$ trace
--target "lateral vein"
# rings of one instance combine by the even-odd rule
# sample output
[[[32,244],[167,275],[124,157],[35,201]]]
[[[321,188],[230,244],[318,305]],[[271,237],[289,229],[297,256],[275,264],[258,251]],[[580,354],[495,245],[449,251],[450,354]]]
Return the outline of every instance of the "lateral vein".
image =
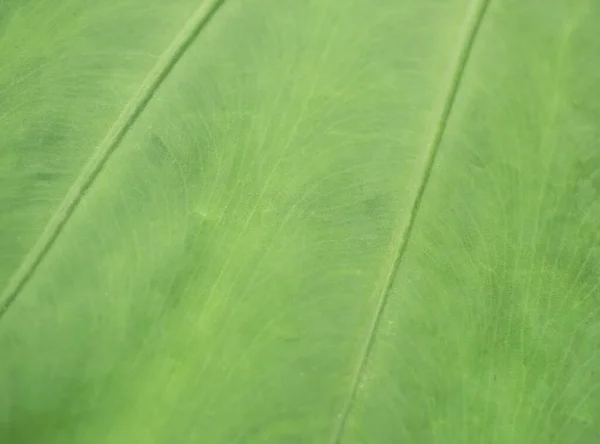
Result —
[[[426,160],[417,190],[406,222],[401,229],[397,246],[394,251],[389,270],[385,278],[383,287],[378,299],[377,305],[355,368],[349,392],[341,411],[336,420],[330,442],[334,444],[340,444],[347,425],[347,421],[350,414],[374,344],[376,335],[398,270],[406,252],[419,209],[437,157],[441,141],[444,135],[451,112],[476,38],[491,0],[474,0],[468,20],[468,24],[461,40],[454,66],[451,71],[448,91],[441,108],[440,118],[433,131],[431,141],[427,147]]]
[[[0,320],[5,315],[47,254],[90,187],[99,175],[122,140],[149,103],[160,86],[195,39],[225,1],[226,0],[205,0],[195,11],[169,46],[156,62],[136,93],[120,114],[80,173],[51,217],[37,241],[27,254],[19,267],[8,281],[6,286],[0,295]]]

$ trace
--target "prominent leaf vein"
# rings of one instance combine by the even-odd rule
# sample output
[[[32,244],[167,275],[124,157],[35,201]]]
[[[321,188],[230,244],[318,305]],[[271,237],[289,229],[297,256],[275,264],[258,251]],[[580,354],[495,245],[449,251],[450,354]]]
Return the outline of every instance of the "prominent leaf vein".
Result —
[[[365,341],[359,355],[348,395],[343,404],[342,410],[337,417],[330,442],[334,444],[340,444],[346,427],[348,418],[351,411],[373,347],[378,329],[396,276],[406,252],[408,244],[435,162],[439,149],[465,70],[470,55],[476,38],[487,9],[491,0],[474,0],[469,13],[468,22],[461,40],[454,65],[451,70],[447,93],[442,103],[440,117],[433,130],[431,140],[426,149],[426,160],[409,214],[404,223],[400,225],[398,239],[382,289],[379,295],[376,308],[367,333]]]
[[[205,0],[195,11],[151,70],[134,96],[123,110],[82,170],[51,217],[37,241],[26,255],[22,263],[8,281],[0,296],[0,320],[12,305],[25,285],[48,253],[87,191],[101,172],[115,150],[151,100],[160,86],[189,47],[225,0]]]

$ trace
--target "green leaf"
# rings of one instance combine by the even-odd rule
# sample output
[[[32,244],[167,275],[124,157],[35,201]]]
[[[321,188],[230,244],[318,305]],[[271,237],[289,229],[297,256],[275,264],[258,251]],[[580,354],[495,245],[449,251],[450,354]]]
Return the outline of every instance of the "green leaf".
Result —
[[[591,0],[313,0],[3,0],[0,11],[0,442],[14,444],[234,443],[415,444],[589,444],[600,436],[600,290],[600,33],[600,3]]]

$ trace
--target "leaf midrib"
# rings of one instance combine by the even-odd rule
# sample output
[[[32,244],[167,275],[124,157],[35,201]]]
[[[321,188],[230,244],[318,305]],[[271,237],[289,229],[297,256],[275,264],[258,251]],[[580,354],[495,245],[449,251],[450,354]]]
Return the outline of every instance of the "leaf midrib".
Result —
[[[348,418],[350,414],[374,344],[376,335],[385,310],[394,281],[406,252],[409,241],[434,165],[461,82],[478,33],[491,0],[473,0],[468,16],[467,25],[461,39],[453,67],[450,71],[450,76],[447,93],[441,105],[440,117],[432,132],[431,141],[427,147],[425,164],[418,183],[416,193],[408,217],[403,219],[398,228],[399,233],[397,246],[392,250],[393,254],[388,271],[385,277],[383,286],[378,298],[376,308],[359,355],[348,394],[344,402],[340,413],[337,417],[330,440],[331,444],[341,444]]]
[[[49,220],[37,241],[27,253],[23,261],[11,277],[0,294],[0,321],[16,300],[24,287],[34,274],[37,268],[47,255],[87,191],[97,178],[128,132],[147,106],[158,89],[225,0],[204,0],[185,24],[145,78],[136,93],[117,118],[84,167]]]

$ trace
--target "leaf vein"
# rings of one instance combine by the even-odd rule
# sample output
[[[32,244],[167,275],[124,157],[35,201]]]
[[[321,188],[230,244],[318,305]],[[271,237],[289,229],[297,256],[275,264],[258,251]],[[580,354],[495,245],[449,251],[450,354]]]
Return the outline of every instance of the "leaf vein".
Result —
[[[40,264],[45,258],[84,196],[101,172],[121,142],[152,99],[158,89],[199,34],[214,15],[225,0],[205,0],[195,11],[151,70],[136,93],[117,118],[84,167],[49,220],[37,241],[29,251],[0,294],[0,321],[13,304]]]
[[[430,178],[441,143],[466,67],[470,55],[487,9],[491,0],[474,0],[471,8],[466,29],[461,39],[455,63],[451,71],[448,91],[443,101],[440,117],[433,131],[431,141],[428,145],[425,163],[419,184],[406,223],[400,227],[400,234],[398,243],[394,251],[389,270],[385,278],[383,288],[378,298],[378,302],[354,371],[350,388],[341,411],[336,420],[330,442],[334,444],[340,444],[355,400],[375,342],[375,337],[382,319],[396,275],[406,252],[408,244],[425,191]]]

